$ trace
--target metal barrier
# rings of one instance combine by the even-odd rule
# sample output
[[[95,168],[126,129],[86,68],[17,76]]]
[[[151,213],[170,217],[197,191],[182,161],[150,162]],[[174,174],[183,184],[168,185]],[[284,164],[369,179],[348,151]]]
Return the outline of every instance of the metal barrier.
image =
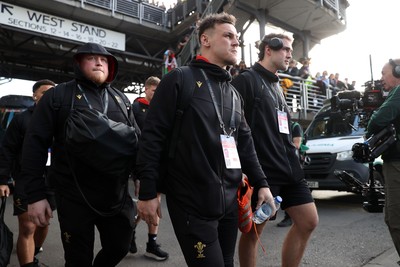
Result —
[[[161,10],[161,12],[160,12],[160,8],[150,4],[144,3],[142,5],[141,3],[142,12],[140,13],[144,15],[142,16],[141,16],[143,20],[154,23],[161,26],[165,26],[166,25],[165,20],[166,16],[164,10]]]
[[[331,0],[318,0],[316,1],[321,3],[319,4],[322,6],[328,7],[326,8],[330,9],[337,14],[337,18],[341,18],[345,19],[346,15],[346,11],[345,11],[348,5],[347,1]]]
[[[333,91],[338,91],[338,88],[328,87],[324,93],[317,84],[317,80],[310,80],[292,76],[285,74],[278,74],[281,80],[285,78],[289,79],[293,82],[293,86],[287,90],[286,99],[288,105],[291,111],[292,116],[297,115],[297,119],[307,119],[309,116],[309,114],[314,114],[318,112],[322,107],[325,101],[333,96]]]
[[[129,17],[138,18],[140,22],[144,21],[156,24],[163,28],[167,28],[171,29],[185,19],[190,16],[196,11],[201,14],[208,4],[208,0],[189,0],[178,3],[174,8],[168,10],[142,1],[132,0],[80,0],[82,8],[87,4],[106,9],[111,11],[111,14],[119,13]],[[223,0],[213,0],[219,2]]]
[[[118,0],[120,1],[116,1],[116,11],[120,13],[125,15],[130,16],[137,18],[140,18],[140,12],[139,14],[140,9],[139,6],[140,4],[141,3],[128,0]],[[88,0],[87,0],[88,2],[90,1]]]

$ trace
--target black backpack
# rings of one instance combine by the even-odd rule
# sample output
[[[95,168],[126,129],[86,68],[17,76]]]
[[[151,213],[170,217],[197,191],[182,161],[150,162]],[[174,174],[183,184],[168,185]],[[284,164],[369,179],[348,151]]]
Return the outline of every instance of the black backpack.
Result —
[[[255,83],[254,88],[256,88],[254,95],[253,103],[250,103],[250,106],[252,106],[252,111],[251,116],[248,121],[248,123],[251,129],[253,129],[254,125],[254,121],[256,120],[255,116],[256,112],[262,103],[262,94],[265,89],[264,86],[260,80],[261,79],[257,73],[256,72],[256,71],[251,68],[242,71],[241,74],[242,74],[249,79],[248,80],[252,81],[252,83]]]
[[[70,162],[71,167],[78,166],[83,162],[100,173],[117,178],[127,176],[134,164],[134,160],[136,156],[138,140],[137,130],[128,117],[126,107],[117,99],[113,89],[106,89],[113,97],[118,104],[128,123],[116,122],[108,118],[107,115],[92,108],[91,103],[87,100],[89,108],[74,108],[75,91],[73,94],[70,113],[65,122],[65,146]],[[83,90],[78,84],[78,87],[81,91],[82,95],[85,95]]]
[[[192,97],[194,92],[194,84],[193,72],[192,74],[193,69],[187,66],[181,67],[176,69],[180,74],[181,83],[182,87],[178,94],[178,101],[176,109],[175,117],[175,121],[172,133],[171,140],[169,147],[168,158],[174,158],[177,143],[181,126],[182,119],[184,112],[187,108],[191,102]]]
[[[86,98],[85,93],[80,85],[72,86],[68,92],[71,93],[71,99],[69,103],[65,96],[67,85],[75,85],[72,83],[67,84],[63,84],[59,87],[54,88],[53,95],[53,102],[55,106],[60,108],[62,104],[70,104],[70,108],[63,127],[65,136],[65,148],[68,162],[78,189],[88,205],[93,210],[101,216],[112,216],[118,213],[123,208],[124,200],[121,204],[119,208],[107,212],[96,209],[86,197],[80,185],[77,174],[83,161],[87,167],[105,176],[115,179],[123,179],[128,176],[134,163],[136,157],[138,138],[137,134],[136,123],[132,123],[128,115],[128,107],[121,101],[127,97],[117,93],[116,89],[106,88],[123,113],[128,123],[116,122],[108,118],[107,115],[92,108],[91,104]],[[77,86],[88,104],[88,108],[75,108],[74,105]],[[64,121],[64,118],[59,114],[60,121]],[[62,99],[65,103],[59,102]]]
[[[168,170],[169,162],[175,157],[175,153],[178,140],[180,132],[182,120],[185,110],[189,107],[195,88],[195,81],[193,75],[194,69],[188,66],[184,66],[176,69],[180,75],[180,82],[181,86],[178,92],[178,99],[176,108],[174,124],[172,130],[171,134],[170,141],[165,147],[162,153],[161,157],[159,173],[159,179],[157,183],[157,190],[162,193],[166,193],[166,189],[165,187]]]

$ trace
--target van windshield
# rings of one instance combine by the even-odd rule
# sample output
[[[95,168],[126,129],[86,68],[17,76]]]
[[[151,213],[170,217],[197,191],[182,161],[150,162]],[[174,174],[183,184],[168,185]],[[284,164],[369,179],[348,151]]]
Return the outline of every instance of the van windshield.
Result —
[[[365,131],[365,128],[359,126],[359,122],[360,118],[358,114],[349,113],[333,112],[328,112],[318,113],[309,126],[306,131],[308,141],[309,140],[327,138],[336,137],[353,136],[357,136],[364,135]]]

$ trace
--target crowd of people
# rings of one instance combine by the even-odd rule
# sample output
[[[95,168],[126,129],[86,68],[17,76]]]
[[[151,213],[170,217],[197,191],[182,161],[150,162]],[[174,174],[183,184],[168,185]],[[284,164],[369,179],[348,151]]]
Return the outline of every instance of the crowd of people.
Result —
[[[258,61],[249,68],[241,61],[232,76],[227,66],[236,66],[239,45],[235,16],[224,13],[207,15],[198,25],[199,53],[187,66],[168,69],[161,79],[157,77],[149,77],[145,84],[145,96],[137,98],[132,105],[122,92],[111,86],[118,74],[118,60],[100,44],[90,43],[82,45],[73,57],[75,76],[71,81],[56,85],[50,81],[39,81],[33,86],[34,107],[16,117],[8,128],[0,152],[0,197],[10,196],[9,177],[15,180],[14,202],[20,225],[17,252],[21,266],[40,266],[34,255],[40,251],[55,208],[58,217],[66,267],[115,266],[130,252],[136,253],[135,229],[139,219],[148,224],[148,239],[145,256],[158,260],[168,260],[168,254],[156,243],[161,215],[161,193],[165,194],[166,202],[173,228],[187,266],[233,267],[241,212],[238,205],[237,192],[243,187],[243,176],[247,177],[254,191],[248,200],[251,207],[248,217],[264,203],[268,203],[276,214],[274,196],[282,196],[281,207],[291,219],[291,224],[282,244],[281,266],[299,267],[310,238],[319,223],[317,209],[305,179],[299,156],[297,141],[301,134],[293,127],[289,109],[279,83],[278,72],[294,71],[296,64],[287,62],[292,59],[293,38],[283,34],[268,34],[260,41]],[[375,114],[368,128],[368,133],[374,133],[392,121],[400,118],[397,106],[388,100],[396,100],[400,81],[400,60],[384,66],[384,86],[394,90],[384,106],[387,111]],[[253,223],[248,231],[240,233],[238,248],[240,267],[255,267],[257,262],[257,248],[259,237],[269,222]],[[395,191],[389,193],[394,208],[387,208],[387,222],[398,251],[400,246],[397,228],[399,220]],[[388,162],[387,175],[394,184],[398,178],[396,147],[387,157],[395,162]],[[94,256],[95,228],[100,233],[101,249]],[[131,176],[134,180],[137,205],[133,200],[127,183]],[[308,64],[304,61],[298,75],[311,77]],[[48,162],[49,148],[52,156]],[[19,134],[15,134],[20,124]]]
[[[328,75],[328,71],[324,70],[321,75],[321,72],[316,72],[314,76],[311,74],[310,69],[311,59],[306,57],[301,59],[298,61],[291,59],[289,63],[289,68],[285,71],[283,73],[293,76],[302,78],[302,79],[315,81],[318,86],[320,87],[322,92],[326,92],[327,89],[332,90],[332,94],[335,95],[338,91],[349,90],[355,90],[356,81],[349,82],[348,78],[345,78],[343,82],[340,78],[339,80],[340,74],[338,73],[332,73]],[[300,70],[297,66],[299,62],[301,64]]]
[[[338,73],[332,73],[328,75],[328,73],[326,70],[322,72],[317,72],[313,76],[310,70],[311,59],[307,57],[302,58],[298,61],[292,58],[289,63],[289,67],[284,71],[278,71],[279,73],[283,73],[291,76],[300,78],[305,80],[309,80],[314,82],[321,88],[321,93],[325,94],[326,90],[331,90],[333,95],[340,91],[349,90],[356,90],[356,81],[350,82],[348,78],[345,78],[343,82],[339,77],[341,75]],[[230,68],[230,72],[233,78],[234,77],[238,76],[241,71],[248,68],[243,60],[238,64],[236,64]],[[298,68],[298,63],[302,64],[300,68]],[[283,88],[285,85],[280,84]],[[287,87],[282,89],[288,89]]]

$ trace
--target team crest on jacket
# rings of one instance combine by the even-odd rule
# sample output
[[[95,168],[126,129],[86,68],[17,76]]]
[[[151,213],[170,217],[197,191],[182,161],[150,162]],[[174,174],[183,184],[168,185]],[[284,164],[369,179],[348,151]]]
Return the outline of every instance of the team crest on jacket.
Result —
[[[196,83],[199,88],[202,86],[202,82],[201,81],[197,81]]]
[[[78,98],[80,100],[82,97],[82,95],[78,94],[77,93],[76,98]]]
[[[206,244],[203,243],[199,241],[200,242],[196,242],[198,243],[194,245],[194,247],[197,251],[198,255],[197,254],[197,258],[205,258],[204,251],[205,246],[206,248]]]

